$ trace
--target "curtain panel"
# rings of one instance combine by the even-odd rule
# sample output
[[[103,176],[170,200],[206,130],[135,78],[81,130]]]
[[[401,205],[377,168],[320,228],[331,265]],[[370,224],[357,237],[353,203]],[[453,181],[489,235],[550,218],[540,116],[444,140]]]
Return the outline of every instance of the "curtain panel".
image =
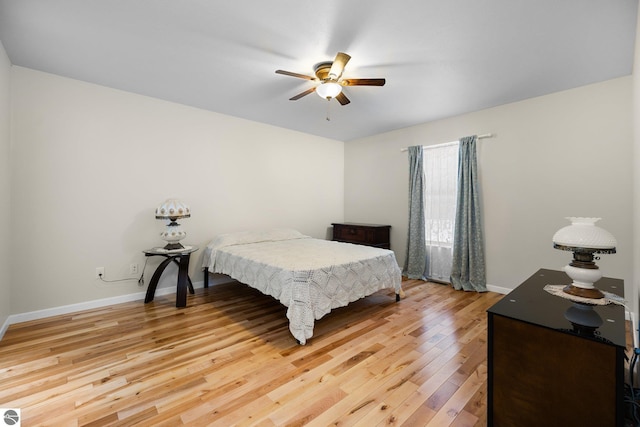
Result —
[[[474,291],[483,292],[487,291],[486,284],[486,275],[483,233],[477,171],[476,136],[461,138],[459,146],[458,177],[458,188],[453,253],[453,263],[451,275],[451,283],[456,290]]]
[[[403,270],[403,274],[411,279],[424,279],[424,274],[426,259],[425,227],[424,214],[424,197],[423,146],[413,146],[408,148],[409,168],[409,220],[407,244],[405,263]]]

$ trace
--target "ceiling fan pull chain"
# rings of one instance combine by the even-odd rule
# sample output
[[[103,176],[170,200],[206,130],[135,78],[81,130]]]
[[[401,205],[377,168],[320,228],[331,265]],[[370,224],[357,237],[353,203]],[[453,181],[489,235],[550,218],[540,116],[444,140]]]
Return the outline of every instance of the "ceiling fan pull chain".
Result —
[[[327,107],[327,111],[326,120],[329,121],[330,121],[330,116],[331,98],[327,98],[328,103]]]

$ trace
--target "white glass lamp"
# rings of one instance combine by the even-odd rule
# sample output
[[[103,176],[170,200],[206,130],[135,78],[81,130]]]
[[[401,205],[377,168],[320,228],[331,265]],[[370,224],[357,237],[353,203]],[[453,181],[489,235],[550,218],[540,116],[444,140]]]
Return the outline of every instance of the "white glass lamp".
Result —
[[[169,220],[165,230],[160,234],[161,238],[167,242],[167,245],[163,249],[170,250],[177,250],[185,248],[178,242],[186,236],[186,232],[182,229],[181,225],[176,222],[178,219],[190,217],[190,207],[176,199],[168,199],[156,209],[155,215],[156,219]]]
[[[329,80],[320,84],[316,89],[316,93],[321,97],[329,100],[332,98],[334,98],[340,94],[342,90],[342,86],[334,81]]]
[[[574,296],[591,299],[603,298],[604,294],[593,285],[603,276],[600,269],[594,262],[594,254],[611,254],[616,252],[617,241],[609,232],[595,225],[600,218],[572,217],[566,217],[572,224],[557,231],[553,237],[554,248],[573,252],[573,261],[563,269],[573,281],[572,284],[566,286],[563,291]]]

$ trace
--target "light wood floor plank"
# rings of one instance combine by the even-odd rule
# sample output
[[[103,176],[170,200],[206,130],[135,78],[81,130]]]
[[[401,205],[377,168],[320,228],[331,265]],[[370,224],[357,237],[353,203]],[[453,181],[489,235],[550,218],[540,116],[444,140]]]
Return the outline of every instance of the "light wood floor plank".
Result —
[[[502,294],[455,292],[448,286],[407,279],[403,284],[407,297],[397,304],[391,292],[381,292],[334,311],[316,322],[314,335],[305,346],[299,346],[289,332],[285,306],[238,282],[197,290],[182,310],[175,307],[175,295],[158,296],[152,303],[133,302],[11,325],[0,343],[0,402],[3,407],[19,407],[24,425],[95,426],[147,425],[152,426],[351,426],[481,426],[486,424],[486,309],[502,298]]]

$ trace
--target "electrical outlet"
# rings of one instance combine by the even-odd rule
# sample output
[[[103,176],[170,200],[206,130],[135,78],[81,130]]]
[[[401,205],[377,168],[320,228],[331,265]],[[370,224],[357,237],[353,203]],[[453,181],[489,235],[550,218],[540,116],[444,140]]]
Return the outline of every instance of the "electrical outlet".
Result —
[[[96,269],[95,278],[97,279],[104,278],[105,274],[105,270],[104,267],[97,267]]]
[[[137,263],[134,263],[130,264],[130,274],[132,275],[134,275],[138,274],[138,265]]]

